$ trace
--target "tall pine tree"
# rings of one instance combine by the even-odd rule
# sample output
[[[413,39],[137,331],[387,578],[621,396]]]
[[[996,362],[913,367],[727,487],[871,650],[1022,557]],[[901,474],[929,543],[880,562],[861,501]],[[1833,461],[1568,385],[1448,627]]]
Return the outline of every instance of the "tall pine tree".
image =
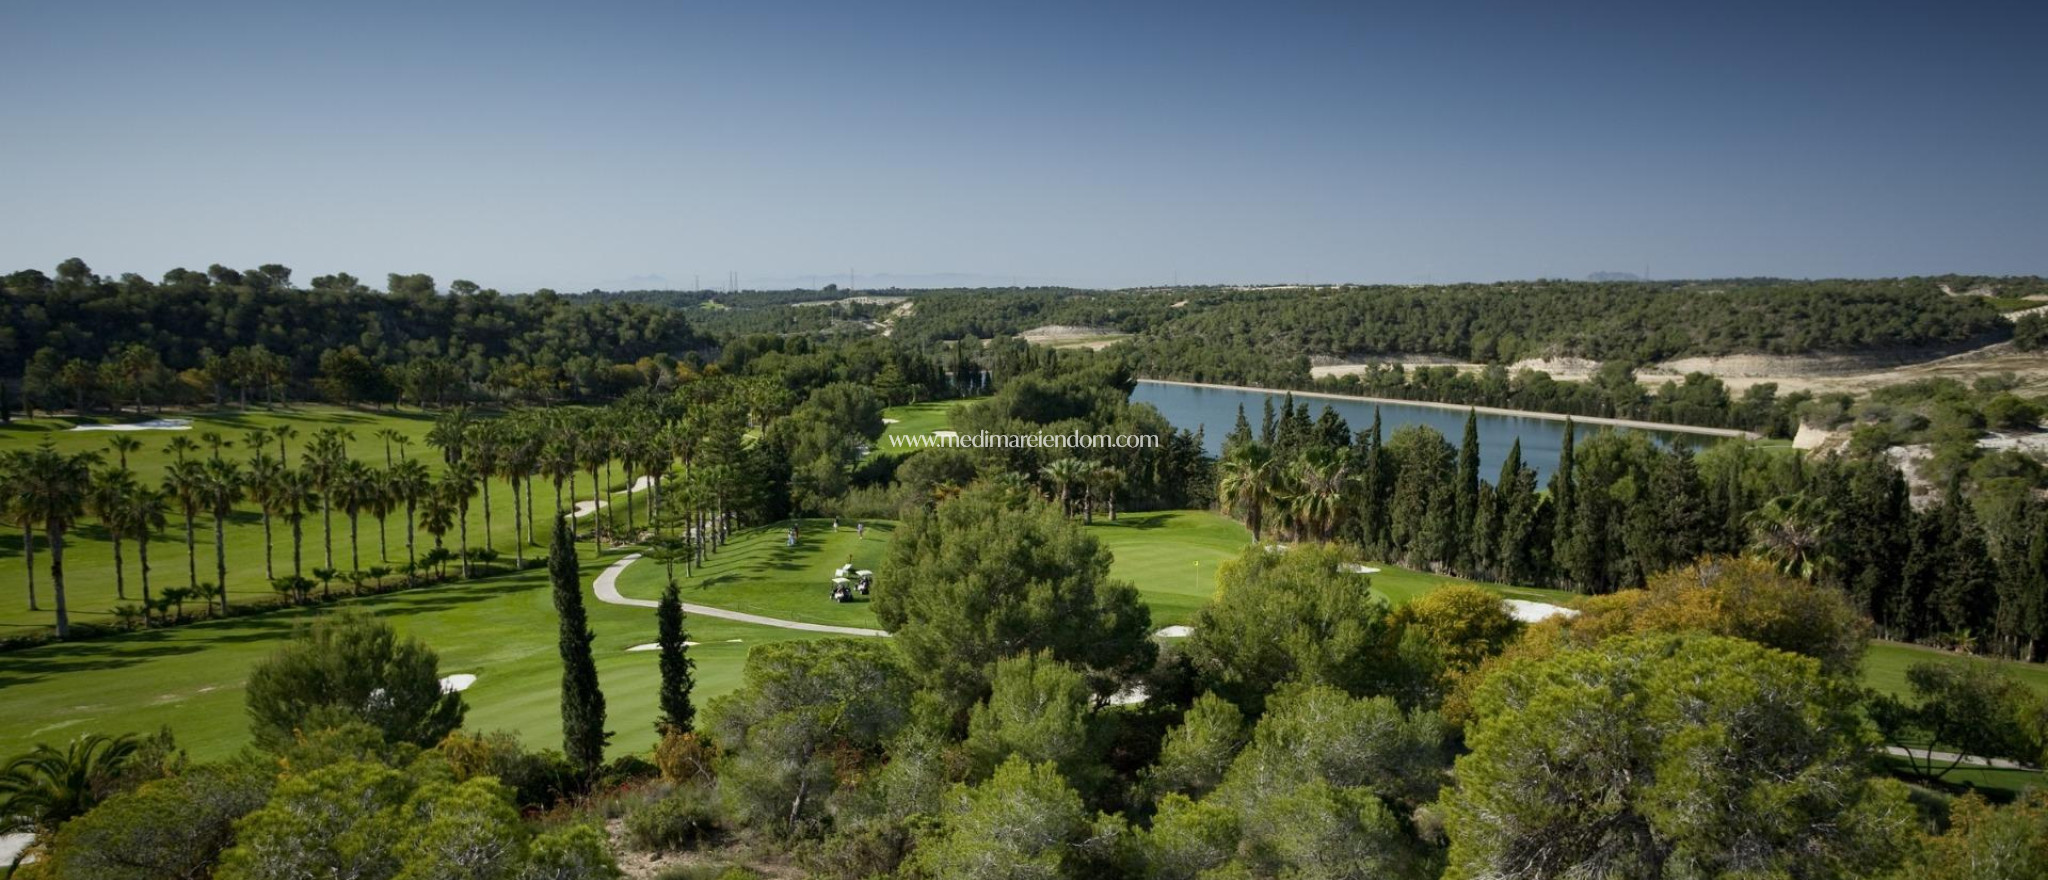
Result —
[[[688,732],[693,729],[694,711],[692,700],[694,662],[688,657],[684,613],[677,584],[672,578],[664,589],[657,610],[660,683],[659,688],[660,717],[657,721],[657,730],[664,732]]]
[[[591,645],[595,636],[589,626],[581,592],[574,536],[567,517],[557,516],[548,563],[559,622],[559,651],[563,665],[561,700],[565,752],[572,764],[582,772],[586,782],[594,782],[604,759],[604,751],[611,734],[605,730],[606,704],[599,686]]]

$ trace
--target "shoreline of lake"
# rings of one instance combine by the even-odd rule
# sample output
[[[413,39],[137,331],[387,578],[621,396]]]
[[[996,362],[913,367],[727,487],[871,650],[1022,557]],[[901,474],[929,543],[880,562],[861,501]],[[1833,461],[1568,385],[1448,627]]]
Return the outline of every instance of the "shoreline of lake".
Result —
[[[1716,428],[1605,417],[1572,415],[1497,407],[1372,397],[1368,396],[1226,384],[1139,378],[1136,382],[1207,389],[1280,395],[1290,393],[1297,397],[1330,399],[1382,405],[1413,406],[1455,411],[1473,411],[1480,414],[1514,418],[1529,418],[1641,430],[1693,434],[1722,438],[1751,440],[1762,439],[1758,433],[1734,429]]]

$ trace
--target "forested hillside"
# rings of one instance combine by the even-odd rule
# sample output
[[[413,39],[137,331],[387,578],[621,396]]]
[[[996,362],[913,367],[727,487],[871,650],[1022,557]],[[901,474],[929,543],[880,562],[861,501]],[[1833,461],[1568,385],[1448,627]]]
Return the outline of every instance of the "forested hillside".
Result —
[[[273,264],[244,272],[216,265],[205,272],[177,269],[156,283],[132,274],[104,278],[75,258],[58,267],[54,278],[34,269],[0,277],[0,375],[23,380],[19,391],[32,406],[86,408],[124,403],[175,403],[192,396],[269,398],[308,390],[324,379],[323,393],[340,400],[420,399],[456,393],[473,381],[535,396],[605,395],[624,379],[614,367],[654,356],[708,348],[708,342],[676,310],[631,303],[584,303],[548,292],[509,297],[458,279],[443,294],[428,275],[391,275],[385,292],[372,290],[347,273],[316,277],[307,289],[293,286],[291,269]],[[200,371],[181,384],[180,372]]]
[[[1160,374],[1243,371],[1233,362],[1251,358],[1269,362],[1296,356],[1425,354],[1501,363],[1539,355],[1567,355],[1644,363],[1673,357],[1741,353],[1794,354],[1951,345],[2010,333],[1989,297],[1947,295],[1942,286],[1985,285],[1997,279],[1910,278],[1800,282],[1768,280],[1639,283],[1538,281],[1479,285],[1251,289],[1180,289],[1095,293],[1044,291],[937,292],[918,296],[915,314],[898,322],[897,335],[932,340],[1014,333],[1048,324],[1085,325],[1148,336],[1137,343],[1150,371]]]

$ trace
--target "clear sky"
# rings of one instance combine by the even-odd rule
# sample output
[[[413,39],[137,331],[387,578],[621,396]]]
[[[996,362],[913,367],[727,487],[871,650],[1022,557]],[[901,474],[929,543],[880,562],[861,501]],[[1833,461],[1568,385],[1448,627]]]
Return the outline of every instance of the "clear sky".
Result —
[[[1653,277],[2048,273],[2048,3],[1534,3],[930,3],[246,3],[5,0],[0,14],[0,271],[84,258],[101,273],[284,262],[300,277],[346,270],[380,285],[385,272],[425,272],[501,288],[723,285],[729,271],[751,286],[860,281],[1123,285],[1294,281],[1435,282],[1649,271]]]

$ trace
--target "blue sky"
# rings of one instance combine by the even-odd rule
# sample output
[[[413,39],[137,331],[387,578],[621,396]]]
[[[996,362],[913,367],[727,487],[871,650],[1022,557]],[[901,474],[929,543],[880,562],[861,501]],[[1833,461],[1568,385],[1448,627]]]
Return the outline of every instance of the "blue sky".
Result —
[[[180,4],[10,1],[0,17],[0,269],[47,268],[75,254],[105,273],[283,261],[304,278],[327,272],[424,272],[503,288],[722,285],[729,271],[750,285],[931,280],[1119,285],[1293,281],[1438,282],[1649,271],[1654,277],[2048,273],[2048,4],[1555,3],[1305,4],[979,3]]]

